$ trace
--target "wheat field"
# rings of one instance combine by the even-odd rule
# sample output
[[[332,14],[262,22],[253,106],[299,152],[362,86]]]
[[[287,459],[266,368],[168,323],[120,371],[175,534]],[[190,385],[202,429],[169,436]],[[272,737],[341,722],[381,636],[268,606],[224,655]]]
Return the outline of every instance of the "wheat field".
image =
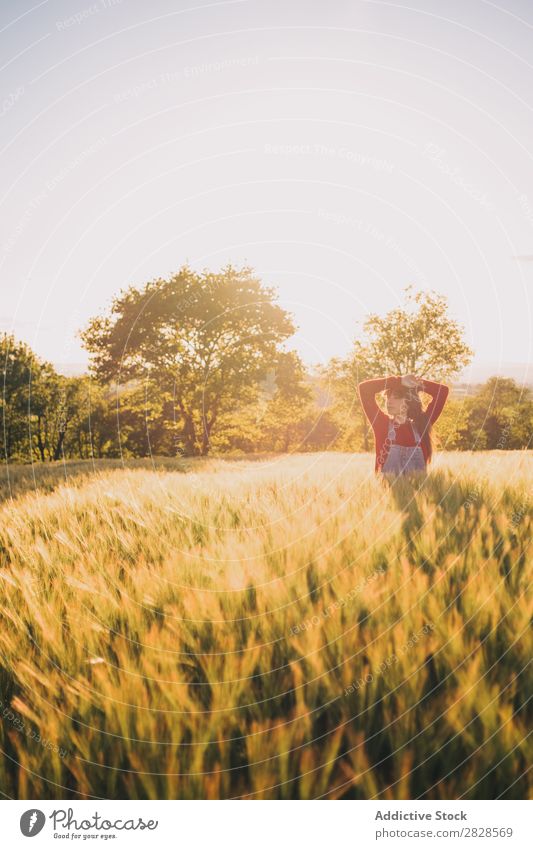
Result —
[[[0,508],[0,682],[1,792],[10,798],[257,799],[446,799],[529,798],[531,601],[528,589],[531,567],[533,452],[441,453],[427,479],[387,487],[374,478],[371,455],[325,454],[267,458],[260,461],[214,459],[132,467],[49,467],[37,474],[14,468]]]

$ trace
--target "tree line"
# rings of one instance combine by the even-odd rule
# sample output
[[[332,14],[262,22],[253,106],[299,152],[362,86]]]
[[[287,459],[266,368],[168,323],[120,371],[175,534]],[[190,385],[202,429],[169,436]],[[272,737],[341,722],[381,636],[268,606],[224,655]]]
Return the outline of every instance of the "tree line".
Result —
[[[80,334],[91,359],[88,375],[67,378],[36,356],[28,345],[5,333],[0,339],[0,354],[3,380],[0,400],[3,459],[12,462],[49,462],[64,459],[163,456],[336,450],[359,451],[372,449],[372,435],[358,401],[357,384],[364,379],[385,374],[413,374],[450,382],[470,361],[473,353],[464,341],[462,327],[449,316],[446,298],[435,293],[405,290],[403,303],[383,316],[369,315],[348,357],[335,359],[311,372],[288,344],[296,329],[291,315],[278,304],[275,290],[265,285],[251,269],[228,266],[219,272],[197,272],[185,266],[168,279],[156,279],[139,288],[132,286],[115,297],[108,315],[94,317]],[[520,449],[529,448],[533,423],[532,393],[512,380],[494,377],[467,397],[451,397],[437,426],[440,448],[465,450]]]

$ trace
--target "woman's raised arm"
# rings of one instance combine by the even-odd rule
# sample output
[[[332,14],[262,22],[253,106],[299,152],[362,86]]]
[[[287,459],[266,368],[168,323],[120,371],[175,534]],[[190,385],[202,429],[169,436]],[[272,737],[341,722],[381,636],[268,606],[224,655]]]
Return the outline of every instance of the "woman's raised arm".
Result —
[[[385,415],[378,405],[375,399],[376,394],[385,390],[401,385],[401,378],[397,376],[387,376],[363,381],[358,384],[359,395],[364,412],[371,424],[374,425],[378,418]]]
[[[449,392],[449,388],[447,385],[431,381],[424,379],[420,379],[419,384],[423,392],[432,396],[432,399],[425,411],[431,422],[435,422],[441,414],[447,399]]]

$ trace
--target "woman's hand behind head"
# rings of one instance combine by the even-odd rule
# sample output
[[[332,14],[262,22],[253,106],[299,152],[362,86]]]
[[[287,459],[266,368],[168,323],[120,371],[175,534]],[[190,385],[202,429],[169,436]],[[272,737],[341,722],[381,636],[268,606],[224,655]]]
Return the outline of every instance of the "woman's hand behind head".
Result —
[[[415,374],[409,374],[402,377],[401,380],[403,385],[411,389],[416,390],[421,387],[421,381]]]

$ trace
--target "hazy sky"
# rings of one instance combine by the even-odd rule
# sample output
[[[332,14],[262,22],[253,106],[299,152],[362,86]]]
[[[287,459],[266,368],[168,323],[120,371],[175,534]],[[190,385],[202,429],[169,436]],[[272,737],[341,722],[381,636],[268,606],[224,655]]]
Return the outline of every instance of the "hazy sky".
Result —
[[[29,342],[39,354],[58,363],[80,363],[86,359],[74,332],[102,309],[121,288],[173,272],[186,261],[195,267],[217,269],[228,261],[251,264],[266,282],[278,286],[281,302],[294,313],[300,330],[295,344],[309,363],[346,353],[365,313],[393,309],[409,282],[447,294],[453,315],[463,322],[479,363],[531,361],[533,261],[533,2],[513,0],[498,4],[481,0],[412,0],[407,4],[369,0],[245,0],[211,3],[175,0],[43,0],[2,0],[0,7],[1,71],[1,146],[0,256],[2,288],[0,326]]]

